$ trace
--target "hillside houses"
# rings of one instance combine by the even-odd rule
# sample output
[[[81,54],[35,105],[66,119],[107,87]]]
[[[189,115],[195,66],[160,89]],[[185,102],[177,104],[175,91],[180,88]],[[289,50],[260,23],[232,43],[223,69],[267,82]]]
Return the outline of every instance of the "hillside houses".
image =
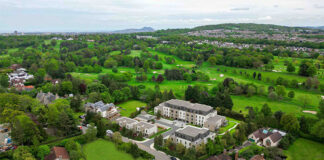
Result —
[[[91,112],[99,113],[102,117],[109,119],[109,120],[118,118],[120,116],[119,112],[116,107],[113,103],[107,104],[106,104],[101,101],[94,103],[89,103],[89,102],[84,105],[85,111],[88,112],[88,111]]]
[[[35,88],[33,87],[35,86],[25,86],[25,84],[24,83],[28,82],[26,81],[34,78],[34,76],[32,75],[27,73],[25,68],[20,68],[22,67],[18,64],[14,64],[9,67],[11,69],[13,69],[13,72],[8,74],[8,76],[9,82],[11,87],[15,87],[17,91],[29,91]]]

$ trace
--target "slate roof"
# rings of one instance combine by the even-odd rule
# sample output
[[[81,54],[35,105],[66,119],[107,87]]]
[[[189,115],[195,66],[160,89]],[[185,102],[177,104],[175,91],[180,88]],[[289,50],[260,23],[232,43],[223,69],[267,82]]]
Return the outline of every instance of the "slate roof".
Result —
[[[116,106],[112,103],[108,104],[105,104],[101,101],[99,101],[95,103],[91,103],[89,102],[85,104],[85,107],[93,107],[93,108],[102,112],[109,110],[111,107],[115,107]]]

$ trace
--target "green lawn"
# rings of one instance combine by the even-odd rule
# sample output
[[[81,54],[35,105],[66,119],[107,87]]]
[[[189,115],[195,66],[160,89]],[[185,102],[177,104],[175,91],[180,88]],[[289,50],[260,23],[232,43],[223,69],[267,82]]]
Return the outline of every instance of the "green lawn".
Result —
[[[83,146],[83,151],[86,156],[86,159],[89,160],[134,160],[134,159],[131,155],[126,153],[122,151],[117,150],[114,143],[101,139],[99,139],[95,141],[87,144]]]
[[[284,61],[294,62],[297,66],[301,59],[283,58],[275,57],[274,66],[275,64],[276,69],[281,69],[282,72],[269,72],[253,69],[246,69],[216,65],[218,66],[211,66],[206,62],[197,70],[208,74],[211,80],[208,82],[203,82],[197,81],[189,83],[185,81],[172,81],[164,80],[164,82],[159,85],[161,90],[168,90],[172,89],[176,97],[182,99],[184,98],[184,92],[188,85],[196,85],[198,84],[207,86],[209,89],[216,86],[226,78],[232,78],[239,83],[252,83],[258,87],[263,86],[266,90],[270,85],[275,86],[273,81],[279,76],[289,80],[295,79],[301,82],[305,81],[306,77],[299,76],[297,73],[289,73],[285,71]],[[302,113],[303,110],[317,111],[319,102],[322,94],[317,91],[309,91],[302,89],[297,89],[287,88],[286,93],[292,90],[295,92],[295,97],[291,100],[286,99],[279,101],[271,101],[265,96],[254,96],[249,98],[243,95],[237,96],[232,96],[234,105],[233,110],[247,114],[246,106],[249,106],[261,108],[264,103],[268,103],[273,112],[280,110],[287,113],[292,113],[298,116],[304,115],[311,116],[315,116],[308,113]],[[175,56],[155,51],[151,49],[147,49],[154,55],[157,54],[163,64],[163,69],[166,69],[184,67],[189,69],[195,65],[194,62],[182,60]],[[134,75],[132,80],[127,83],[130,85],[143,85],[147,88],[154,88],[157,83],[149,81],[139,82],[135,80],[135,72],[134,68],[118,67],[118,73],[126,72],[130,72]],[[112,73],[111,69],[103,68],[102,72],[98,74],[96,73],[81,73],[73,72],[72,75],[91,81],[98,79],[98,76],[107,73]],[[262,81],[256,80],[252,78],[248,78],[240,74],[240,71],[249,73],[251,75],[255,72],[262,73]],[[148,80],[154,75],[163,74],[164,70],[156,70],[150,69],[147,74]],[[306,95],[310,98],[310,102],[304,109],[302,106],[299,97],[305,96]],[[170,57],[174,58],[176,62],[173,64],[165,64],[165,57]],[[140,56],[141,51],[132,50],[130,56]],[[136,109],[136,107],[128,113],[122,112],[122,114],[128,115]],[[115,51],[110,54],[119,54],[121,51]],[[319,78],[320,83],[324,83],[324,79]],[[265,81],[266,77],[270,78],[272,81]],[[220,76],[222,73],[224,76]]]
[[[118,106],[124,108],[119,110],[121,110],[120,114],[123,116],[129,117],[131,114],[131,113],[135,112],[137,107],[141,107],[146,106],[146,103],[140,101],[132,100],[130,101],[129,101],[119,104],[116,105]],[[124,109],[126,110],[123,110]]]
[[[289,148],[288,150],[284,151],[284,153],[288,156],[287,160],[303,160],[307,159],[310,160],[323,160],[324,158],[324,144],[319,143],[305,139],[301,138],[298,138]]]

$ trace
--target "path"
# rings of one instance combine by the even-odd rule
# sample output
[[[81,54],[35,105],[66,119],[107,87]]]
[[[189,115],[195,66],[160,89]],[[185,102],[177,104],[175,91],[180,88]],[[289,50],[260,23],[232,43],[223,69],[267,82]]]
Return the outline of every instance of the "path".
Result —
[[[230,132],[231,130],[236,128],[239,123],[234,121],[230,121],[228,122],[232,122],[236,123],[234,126],[223,133],[217,135],[223,135],[227,132]]]

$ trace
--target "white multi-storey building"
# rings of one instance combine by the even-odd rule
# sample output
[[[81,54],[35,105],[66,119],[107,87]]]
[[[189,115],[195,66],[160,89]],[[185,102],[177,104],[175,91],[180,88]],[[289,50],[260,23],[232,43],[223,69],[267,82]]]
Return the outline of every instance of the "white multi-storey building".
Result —
[[[154,108],[154,112],[156,113],[161,112],[162,116],[182,121],[187,123],[191,123],[197,125],[203,126],[204,124],[207,120],[209,118],[217,115],[217,111],[213,110],[214,109],[210,106],[202,104],[194,103],[189,103],[191,102],[176,99],[172,99],[170,100],[162,103],[158,106]]]
[[[175,133],[170,136],[171,140],[176,143],[178,144],[179,143],[183,144],[186,148],[188,148],[196,146],[202,143],[207,143],[208,139],[214,140],[215,136],[215,133],[211,132],[206,128],[200,128],[192,126],[186,126],[188,127],[178,129]]]

